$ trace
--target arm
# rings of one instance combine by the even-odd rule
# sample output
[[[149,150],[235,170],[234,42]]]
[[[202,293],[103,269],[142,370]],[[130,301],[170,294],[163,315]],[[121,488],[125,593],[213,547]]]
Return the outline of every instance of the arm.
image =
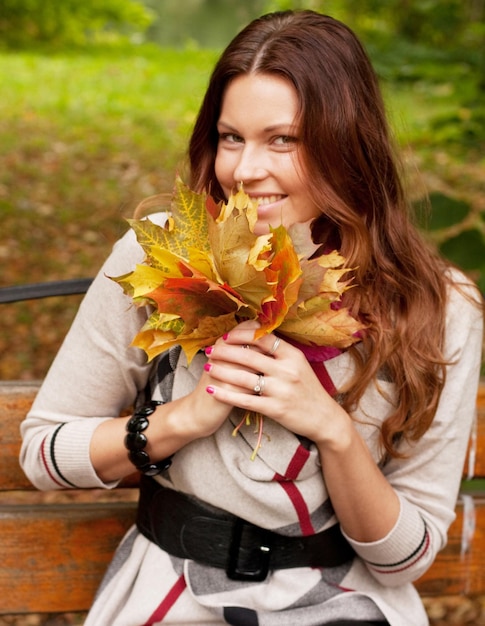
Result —
[[[418,442],[403,445],[401,450],[407,458],[393,459],[383,468],[384,475],[401,499],[401,512],[397,523],[390,533],[378,543],[354,543],[355,550],[365,560],[371,573],[385,585],[396,585],[420,577],[434,561],[436,554],[446,545],[448,528],[455,517],[454,511],[459,490],[470,433],[476,413],[476,400],[480,369],[483,323],[481,312],[466,300],[456,290],[452,288],[448,308],[445,344],[445,357],[449,362],[446,381],[435,417],[429,429]]]
[[[187,395],[159,406],[149,419],[149,425],[144,432],[148,440],[145,449],[153,463],[173,454],[191,441],[211,435],[227,417],[231,408],[216,402],[205,390],[209,382],[207,375],[203,373],[194,390]],[[106,482],[113,481],[133,472],[134,468],[128,458],[124,444],[125,426],[129,418],[102,421],[93,433],[90,448],[91,461],[98,476]]]
[[[131,340],[146,319],[148,313],[143,309],[136,309],[124,295],[121,288],[108,278],[129,271],[135,262],[142,262],[142,253],[135,241],[134,234],[130,231],[114,246],[113,251],[101,269],[81,304],[75,319],[47,375],[30,411],[21,427],[23,441],[20,462],[29,479],[40,489],[50,489],[72,487],[100,487],[104,486],[91,465],[89,454],[90,439],[97,426],[104,421],[119,415],[122,410],[132,404],[138,392],[144,388],[148,375],[148,368],[142,352],[129,347]]]
[[[118,480],[134,471],[124,446],[125,426],[129,417],[118,418],[122,410],[132,406],[139,392],[145,388],[151,367],[141,350],[129,346],[149,314],[145,308],[137,309],[117,284],[107,277],[126,273],[143,260],[143,251],[137,243],[133,231],[129,231],[116,245],[82,302],[79,311],[26,419],[21,428],[23,442],[20,459],[22,467],[32,483],[40,489],[106,487],[114,486]],[[219,404],[204,391],[207,383],[203,376],[195,390],[186,397],[159,407],[150,419],[150,425],[146,432],[149,442],[146,450],[153,462],[170,455],[191,440],[211,434],[228,415],[230,408]],[[164,220],[162,215],[150,219]]]

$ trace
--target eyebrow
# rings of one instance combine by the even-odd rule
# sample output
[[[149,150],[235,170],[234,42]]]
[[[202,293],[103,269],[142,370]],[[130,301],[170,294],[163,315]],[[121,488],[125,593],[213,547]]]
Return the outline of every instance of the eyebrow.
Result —
[[[278,123],[264,128],[262,132],[268,133],[280,130],[285,130],[286,132],[290,132],[294,133],[298,132],[298,127],[293,123]],[[228,130],[235,132],[239,132],[238,129],[227,123],[223,121],[217,121],[217,127],[221,126]]]

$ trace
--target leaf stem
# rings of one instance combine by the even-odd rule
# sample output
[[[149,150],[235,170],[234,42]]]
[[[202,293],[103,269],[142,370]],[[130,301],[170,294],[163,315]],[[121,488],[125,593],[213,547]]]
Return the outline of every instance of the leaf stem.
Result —
[[[255,448],[254,449],[250,458],[253,462],[254,461],[261,446],[262,439],[263,433],[263,423],[264,421],[262,413],[252,413],[250,410],[246,411],[238,425],[234,428],[232,432],[232,436],[236,436],[243,425],[249,426],[252,422],[252,418],[254,417],[256,429],[255,432],[257,432],[258,436]]]
[[[258,436],[256,447],[255,447],[251,456],[251,460],[254,461],[261,446],[262,437],[263,433],[263,416],[260,412],[255,414]]]

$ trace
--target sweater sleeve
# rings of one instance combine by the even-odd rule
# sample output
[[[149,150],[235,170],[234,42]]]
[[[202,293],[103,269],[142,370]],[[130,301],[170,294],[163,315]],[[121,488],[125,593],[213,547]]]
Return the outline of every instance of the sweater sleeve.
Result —
[[[405,458],[393,459],[384,466],[383,472],[399,496],[401,505],[400,515],[395,526],[385,538],[373,543],[359,543],[347,537],[358,555],[364,560],[370,573],[384,586],[395,586],[416,580],[430,567],[438,552],[446,545],[448,529],[455,517],[454,511],[459,491],[469,438],[476,413],[476,402],[481,360],[483,321],[480,308],[471,303],[457,288],[451,288],[446,321],[445,356],[448,364],[445,384],[433,422],[427,432],[416,442],[409,442],[400,447]]]
[[[149,365],[143,352],[129,345],[147,318],[147,309],[135,307],[119,285],[109,279],[131,271],[143,258],[143,252],[131,229],[118,241],[84,297],[77,314],[26,418],[21,426],[22,444],[19,462],[30,481],[39,489],[110,487],[115,485],[106,485],[99,479],[91,463],[89,451],[92,434],[101,421],[118,416],[123,409],[132,405],[139,391],[145,387],[149,371]],[[149,218],[159,223],[166,221],[163,213]]]

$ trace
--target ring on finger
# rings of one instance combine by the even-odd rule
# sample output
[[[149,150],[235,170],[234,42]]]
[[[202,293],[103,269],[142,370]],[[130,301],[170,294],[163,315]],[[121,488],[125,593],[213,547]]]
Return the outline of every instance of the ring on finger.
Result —
[[[253,389],[254,394],[261,396],[262,396],[264,391],[265,383],[264,375],[262,374],[258,374],[258,380],[256,384]]]
[[[268,354],[271,355],[273,355],[276,351],[279,346],[281,341],[279,337],[276,337],[273,345],[271,349]]]

